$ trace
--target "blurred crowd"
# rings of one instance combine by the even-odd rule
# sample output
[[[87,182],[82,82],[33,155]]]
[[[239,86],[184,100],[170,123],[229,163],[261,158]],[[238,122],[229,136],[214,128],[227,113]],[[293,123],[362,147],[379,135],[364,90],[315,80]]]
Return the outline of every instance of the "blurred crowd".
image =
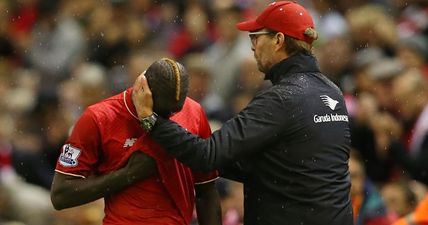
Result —
[[[99,201],[80,207],[55,212],[49,200],[49,191],[59,150],[66,139],[74,123],[86,107],[104,98],[118,93],[131,86],[135,78],[154,61],[163,57],[172,58],[182,63],[188,70],[190,77],[189,96],[203,105],[214,130],[246,106],[253,96],[271,84],[263,80],[252,54],[248,34],[237,30],[234,25],[239,21],[253,17],[271,1],[262,0],[65,0],[0,0],[0,224],[57,225],[86,225],[99,224],[103,216],[103,202]],[[357,225],[392,224],[402,217],[414,213],[418,205],[428,201],[425,197],[428,176],[428,0],[301,0],[297,2],[308,8],[314,17],[319,36],[314,51],[322,71],[343,90],[351,119],[352,153],[349,162],[354,219]],[[242,185],[225,179],[220,179],[217,184],[221,195],[224,225],[242,225]]]

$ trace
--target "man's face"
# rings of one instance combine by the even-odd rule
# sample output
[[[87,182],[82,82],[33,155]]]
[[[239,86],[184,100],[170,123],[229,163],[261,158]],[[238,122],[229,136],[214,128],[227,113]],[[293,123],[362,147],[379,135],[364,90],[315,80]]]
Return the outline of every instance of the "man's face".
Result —
[[[254,56],[257,62],[258,69],[262,72],[265,73],[269,71],[273,64],[272,61],[273,45],[275,40],[274,39],[274,33],[269,32],[268,30],[263,29],[255,32],[250,32],[250,37],[252,46],[251,47],[252,51],[254,52]]]

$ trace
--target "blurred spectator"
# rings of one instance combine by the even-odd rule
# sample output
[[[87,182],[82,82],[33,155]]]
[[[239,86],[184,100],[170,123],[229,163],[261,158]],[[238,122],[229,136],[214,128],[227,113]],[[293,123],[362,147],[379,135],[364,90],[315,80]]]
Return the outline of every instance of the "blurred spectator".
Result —
[[[12,10],[2,15],[10,15],[13,17],[9,20],[1,20],[5,23],[10,22],[7,35],[0,35],[0,36],[4,37],[8,37],[13,41],[14,51],[14,55],[17,56],[14,60],[18,63],[24,63],[23,60],[29,49],[31,42],[31,33],[36,22],[39,14],[38,7],[38,0],[24,0],[20,1],[1,1],[5,4],[10,4]]]
[[[203,54],[199,54],[193,53],[195,54],[188,54],[184,60],[184,65],[189,72],[190,80],[188,96],[200,103],[204,101],[206,97],[210,94],[210,84],[212,80],[212,74],[208,71],[208,67],[205,58]]]
[[[359,50],[353,55],[352,62],[353,82],[353,86],[348,89],[349,93],[353,93],[357,95],[363,93],[370,93],[373,89],[373,81],[372,77],[368,72],[369,68],[385,57],[381,49],[376,47],[370,47]]]
[[[395,3],[399,3],[402,11],[398,18],[397,27],[401,38],[402,37],[409,37],[415,35],[424,33],[426,37],[428,33],[428,3],[424,0],[412,0],[409,5],[409,1],[405,0],[401,0],[397,1],[392,1]]]
[[[35,70],[25,69],[15,69],[9,68],[8,74],[3,78],[6,83],[3,84],[6,90],[1,90],[5,93],[0,97],[6,110],[13,113],[15,117],[23,115],[30,112],[35,106],[36,102],[36,97],[38,93],[40,84],[39,74]]]
[[[321,70],[325,73],[327,77],[333,81],[336,85],[341,86],[346,75],[348,75],[350,67],[349,66],[352,59],[352,44],[346,36],[337,36],[327,40],[325,44],[321,46],[317,52],[319,57],[319,62]]]
[[[380,194],[378,192],[375,187],[367,177],[366,177],[363,163],[359,157],[356,153],[352,153],[349,162],[349,168],[351,180],[351,194],[354,217],[354,221],[355,225],[385,225],[389,224],[389,220],[387,214],[386,208]]]
[[[351,132],[352,144],[364,159],[364,164],[369,178],[376,183],[388,181],[393,175],[393,170],[394,166],[384,149],[388,139],[380,134],[386,131],[391,132],[396,136],[400,135],[401,126],[397,123],[389,123],[395,119],[387,113],[394,113],[395,107],[393,96],[390,94],[393,80],[402,72],[403,68],[398,60],[384,57],[382,51],[377,48],[366,48],[358,52],[355,57],[356,62],[353,62],[355,87],[355,97],[350,99],[353,101],[351,111]],[[383,124],[389,124],[388,127],[382,128]]]
[[[367,177],[377,184],[386,181],[391,178],[392,165],[384,150],[379,150],[379,143],[375,136],[375,132],[373,124],[376,124],[380,114],[378,110],[378,104],[376,98],[372,95],[366,92],[359,94],[356,100],[355,112],[353,113],[350,125],[351,131],[351,142],[353,147],[361,156],[364,160],[364,165]]]
[[[235,85],[234,89],[232,93],[236,94],[240,92],[245,92],[252,93],[253,96],[259,91],[267,87],[270,83],[264,81],[264,75],[258,70],[257,63],[252,56],[247,55],[247,56],[243,58],[239,65],[239,70],[236,78],[234,83]]]
[[[397,57],[404,65],[408,69],[420,69],[424,74],[426,79],[428,79],[428,38],[422,35],[413,35],[415,36],[408,37],[401,40],[400,41],[396,51],[397,53]]]
[[[38,167],[45,168],[49,171],[44,173],[49,174],[49,181],[52,181],[52,172],[56,165],[57,160],[60,152],[58,151],[68,136],[69,130],[72,123],[72,119],[67,112],[65,114],[65,108],[60,108],[59,101],[57,97],[52,98],[48,96],[39,96],[38,103],[33,113],[39,124],[38,125],[41,129],[39,138],[41,142],[41,149],[40,151],[41,157],[40,161],[43,162],[43,165]],[[51,185],[47,184],[46,188],[50,190],[50,186]]]
[[[210,22],[210,16],[206,5],[199,1],[192,1],[186,8],[183,18],[183,23],[181,27],[171,38],[168,47],[169,52],[178,60],[182,59],[186,54],[202,52],[214,42],[216,37],[215,34],[214,29]]]
[[[73,73],[73,77],[75,82],[77,82],[80,89],[80,95],[81,105],[82,109],[83,109],[93,104],[110,95],[107,83],[106,73],[103,67],[96,64],[84,63],[79,65]]]
[[[241,62],[246,58],[252,55],[250,47],[249,38],[241,32],[235,27],[236,23],[242,20],[242,13],[240,8],[233,6],[233,7],[219,10],[215,19],[215,23],[219,33],[219,38],[213,45],[209,47],[206,53],[206,61],[212,75],[211,87],[212,91],[218,93],[222,98],[224,102],[227,102],[230,98],[234,89],[236,89],[235,82],[238,76]]]
[[[394,217],[399,218],[404,216],[410,213],[414,210],[416,205],[418,201],[416,196],[410,186],[408,181],[403,181],[401,182],[390,182],[383,186],[381,192],[383,198],[387,208],[388,212]]]
[[[147,26],[147,33],[148,39],[146,44],[143,48],[150,47],[156,49],[164,49],[169,42],[172,34],[176,34],[179,30],[180,26],[182,23],[181,12],[183,9],[182,5],[184,1],[164,1],[160,4],[150,0],[131,0],[129,9],[135,11],[135,15],[142,15],[142,20]]]
[[[12,164],[15,170],[26,182],[40,186],[49,189],[50,187],[50,182],[52,182],[53,174],[52,168],[48,166],[45,158],[42,153],[42,143],[40,135],[37,131],[35,126],[31,125],[30,120],[23,120],[19,125],[18,123],[17,129],[22,131],[20,133],[15,135],[12,144]]]
[[[404,69],[402,64],[398,60],[390,58],[383,58],[385,59],[380,59],[370,65],[367,72],[369,76],[371,76],[372,85],[372,89],[370,92],[374,95],[377,100],[378,108],[383,111],[393,112],[393,98],[390,93],[393,79],[401,73]]]
[[[131,54],[127,62],[127,69],[126,78],[123,79],[126,80],[126,87],[127,87],[131,86],[132,82],[136,79],[141,72],[147,69],[152,62],[159,58],[165,57],[167,56],[166,52],[160,51],[155,52],[154,50],[152,51],[146,51],[143,53],[138,51]],[[125,90],[122,86],[121,91]],[[113,88],[114,90],[118,90],[117,88]],[[114,80],[113,78],[113,84],[115,84]]]
[[[7,1],[1,1],[0,4],[0,61],[4,58],[11,58],[13,55],[15,50],[14,47],[10,33],[9,26],[9,21],[11,20],[12,16],[12,12],[8,11],[11,7],[10,3]]]
[[[49,192],[46,190],[26,182],[18,175],[13,167],[14,153],[15,151],[7,141],[9,132],[4,125],[0,130],[0,224],[6,224],[10,223],[21,224],[18,222],[23,222],[28,225],[41,225],[48,224],[52,217],[53,208],[50,203]],[[6,121],[2,118],[2,124],[7,125]]]
[[[88,59],[109,68],[118,65],[124,65],[127,54],[130,52],[130,46],[127,40],[127,33],[128,17],[124,8],[124,2],[118,1],[114,4],[101,4],[94,9],[93,13],[89,16],[87,31],[89,37],[88,44]],[[140,26],[144,26],[141,23]]]
[[[4,195],[7,196],[9,206],[7,210],[2,212],[6,214],[6,217],[11,217],[12,220],[20,221],[27,225],[42,225],[49,224],[52,218],[53,212],[53,208],[49,202],[50,201],[49,192],[46,190],[36,186],[27,183],[22,180],[18,177],[13,177],[15,178],[9,180],[3,181],[3,185],[0,185]]]
[[[389,54],[392,54],[395,45],[396,45],[398,36],[395,24],[391,16],[386,13],[386,10],[379,5],[373,4],[366,4],[348,11],[347,10],[346,16],[349,25],[350,33],[354,42],[354,49],[361,49],[368,46],[373,47],[379,47]]]
[[[423,225],[428,224],[428,214],[426,213],[428,210],[428,194],[418,205],[414,211],[408,215],[401,219],[392,225],[409,225],[418,224]]]
[[[341,13],[337,11],[335,2],[330,0],[323,1],[315,0],[310,0],[314,7],[313,15],[315,22],[315,26],[319,32],[319,37],[318,42],[324,42],[332,38],[345,35],[348,31],[348,25],[344,17]]]
[[[216,92],[211,89],[211,85],[213,78],[213,76],[208,68],[208,67],[205,55],[199,53],[193,53],[186,56],[183,61],[189,75],[189,85],[188,96],[201,104],[209,118],[221,121],[224,121],[224,119],[230,115],[224,112],[225,104],[221,98]]]
[[[72,68],[82,55],[85,45],[82,29],[74,19],[61,14],[62,1],[52,0],[39,0],[38,7],[39,17],[32,33],[31,39],[30,51],[28,55],[28,59],[31,65],[40,72],[43,84],[42,89],[53,92],[52,88],[59,82],[67,78]]]
[[[243,203],[243,187],[242,183],[234,182],[236,181],[227,180],[227,190],[226,195],[222,199],[222,211],[223,225],[243,225],[244,208]]]
[[[404,170],[408,172],[411,177],[422,182],[427,185],[428,183],[428,169],[427,165],[428,155],[428,86],[427,81],[418,70],[409,70],[394,80],[392,92],[397,105],[397,111],[404,123],[404,132],[403,141],[393,141],[390,147],[391,155],[395,162],[401,166]],[[384,134],[391,140],[398,139],[388,133]]]

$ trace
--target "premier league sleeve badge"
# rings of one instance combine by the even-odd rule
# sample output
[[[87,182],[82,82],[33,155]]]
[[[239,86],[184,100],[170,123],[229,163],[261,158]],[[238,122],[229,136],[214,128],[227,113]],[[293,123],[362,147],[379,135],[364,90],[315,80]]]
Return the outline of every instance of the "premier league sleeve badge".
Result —
[[[69,144],[65,144],[62,149],[61,155],[59,157],[59,162],[62,166],[67,167],[74,167],[78,165],[78,158],[81,152],[81,150],[72,146]]]

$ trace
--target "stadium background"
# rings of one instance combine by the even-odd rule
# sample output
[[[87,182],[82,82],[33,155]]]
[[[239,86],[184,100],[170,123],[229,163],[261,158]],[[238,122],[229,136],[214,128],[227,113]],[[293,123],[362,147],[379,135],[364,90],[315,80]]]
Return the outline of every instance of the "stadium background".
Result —
[[[264,81],[253,58],[247,33],[238,31],[235,27],[236,22],[253,17],[271,1],[263,0],[184,0],[178,1],[158,0],[0,0],[0,224],[57,225],[86,225],[99,224],[102,217],[102,201],[62,211],[54,211],[49,200],[49,190],[55,164],[60,148],[75,121],[87,106],[123,90],[152,62],[162,57],[170,57],[184,64],[191,76],[189,96],[201,103],[209,116],[213,130],[242,109],[257,92],[270,85]],[[424,76],[420,84],[428,81],[428,4],[427,0],[299,0],[312,12],[320,38],[316,41],[314,50],[323,72],[342,89],[345,95],[352,125],[353,145],[351,165],[354,206],[357,215],[369,224],[375,220],[390,224],[398,218],[411,212],[426,193],[426,187],[388,156],[387,146],[391,137],[401,138],[406,145],[412,133],[411,122],[417,119],[421,111],[407,106],[416,100],[428,106],[427,84],[419,91],[412,87],[400,96],[397,83],[407,83],[398,79],[410,73]],[[221,179],[217,184],[222,197],[224,225],[241,225],[242,213],[242,185]],[[368,198],[372,203],[371,207],[364,205]],[[412,111],[404,116],[403,110]]]

